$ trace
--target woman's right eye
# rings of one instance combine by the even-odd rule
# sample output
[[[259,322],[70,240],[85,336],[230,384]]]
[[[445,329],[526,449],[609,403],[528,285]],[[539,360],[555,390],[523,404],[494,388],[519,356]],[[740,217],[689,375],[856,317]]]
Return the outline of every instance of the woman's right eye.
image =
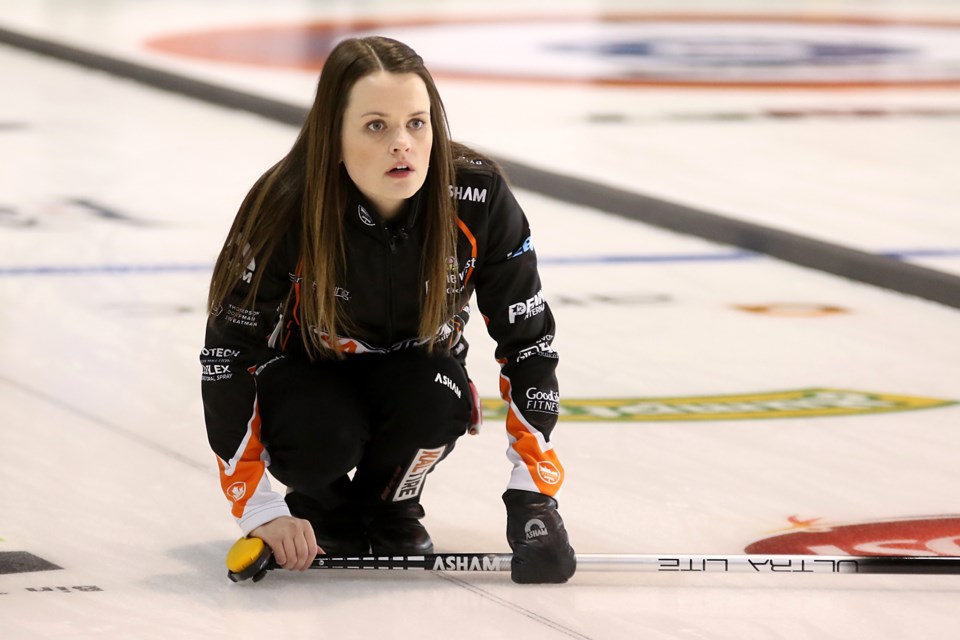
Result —
[[[385,128],[385,124],[381,121],[377,120],[372,122],[367,125],[368,130],[375,132],[381,132]]]

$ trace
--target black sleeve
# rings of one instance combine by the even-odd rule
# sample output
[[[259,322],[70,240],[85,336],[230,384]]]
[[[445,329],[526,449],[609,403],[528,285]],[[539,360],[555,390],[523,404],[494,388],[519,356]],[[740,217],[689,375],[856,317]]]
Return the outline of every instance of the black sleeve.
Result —
[[[204,346],[200,358],[202,368],[201,389],[208,440],[219,461],[222,488],[228,500],[233,503],[232,511],[245,534],[260,525],[281,515],[290,515],[282,497],[271,491],[265,471],[267,458],[260,439],[260,427],[254,371],[280,354],[274,343],[280,331],[281,308],[291,288],[291,280],[283,252],[277,251],[267,264],[261,264],[253,257],[233,290],[208,319]],[[261,268],[265,269],[256,297],[251,303],[245,304],[255,272]]]
[[[489,334],[497,342],[496,357],[501,366],[500,381],[501,396],[508,405],[507,429],[510,442],[508,457],[515,464],[508,487],[552,495],[558,492],[563,481],[563,470],[549,440],[559,414],[559,392],[556,374],[558,355],[552,347],[555,331],[554,317],[545,298],[537,266],[537,259],[528,222],[519,204],[503,178],[496,175],[487,221],[486,246],[477,270],[476,291],[478,307],[485,320]]]

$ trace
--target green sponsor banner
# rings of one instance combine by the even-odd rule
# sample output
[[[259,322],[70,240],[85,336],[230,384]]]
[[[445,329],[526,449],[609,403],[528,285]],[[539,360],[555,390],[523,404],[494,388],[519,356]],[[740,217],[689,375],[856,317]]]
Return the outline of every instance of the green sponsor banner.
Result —
[[[732,395],[648,398],[586,399],[561,399],[559,417],[561,421],[600,422],[644,422],[685,421],[746,420],[846,416],[920,410],[958,405],[958,401],[912,396],[837,389],[816,388],[799,390]],[[488,420],[505,419],[508,407],[501,399],[483,399],[484,418]]]

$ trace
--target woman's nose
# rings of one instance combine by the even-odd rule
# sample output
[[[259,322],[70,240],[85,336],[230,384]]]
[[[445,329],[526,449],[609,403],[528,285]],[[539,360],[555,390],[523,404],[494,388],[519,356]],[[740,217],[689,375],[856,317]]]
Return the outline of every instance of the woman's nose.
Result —
[[[391,147],[391,151],[395,153],[397,152],[409,150],[410,146],[410,138],[406,131],[400,131],[394,138]]]

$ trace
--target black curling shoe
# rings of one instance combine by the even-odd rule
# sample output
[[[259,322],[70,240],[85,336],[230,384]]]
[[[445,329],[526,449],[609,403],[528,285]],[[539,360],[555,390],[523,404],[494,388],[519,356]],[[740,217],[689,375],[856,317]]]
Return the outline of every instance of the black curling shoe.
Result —
[[[322,549],[324,554],[331,556],[366,556],[369,551],[369,545],[362,520],[353,512],[345,507],[330,509],[325,509],[316,501],[299,492],[290,492],[284,497],[294,517],[305,519],[310,522],[314,530],[318,546]]]
[[[433,553],[433,544],[429,534],[419,520],[426,514],[420,504],[411,502],[394,504],[379,508],[368,517],[367,534],[373,555],[380,556],[421,555]]]

